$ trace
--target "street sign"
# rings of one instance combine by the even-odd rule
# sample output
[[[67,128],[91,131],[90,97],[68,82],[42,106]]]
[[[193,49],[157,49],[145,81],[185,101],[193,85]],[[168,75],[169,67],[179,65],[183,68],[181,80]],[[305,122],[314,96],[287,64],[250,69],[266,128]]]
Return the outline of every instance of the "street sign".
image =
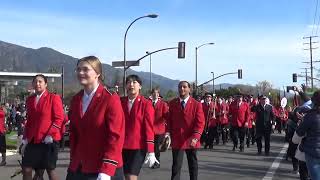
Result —
[[[123,67],[124,65],[124,61],[113,61],[112,63],[112,67]],[[126,67],[129,66],[139,66],[140,62],[139,60],[139,62],[135,61],[126,61]]]

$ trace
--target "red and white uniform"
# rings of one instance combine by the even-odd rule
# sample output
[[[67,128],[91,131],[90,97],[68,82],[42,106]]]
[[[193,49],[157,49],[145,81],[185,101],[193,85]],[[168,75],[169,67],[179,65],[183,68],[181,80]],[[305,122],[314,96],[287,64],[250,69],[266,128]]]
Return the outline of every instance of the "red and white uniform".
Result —
[[[5,134],[6,130],[5,125],[5,112],[0,106],[0,134]]]
[[[204,115],[205,121],[209,120],[208,121],[208,127],[211,128],[216,127],[217,125],[217,118],[213,118],[213,112],[215,108],[215,112],[217,115],[217,106],[215,106],[214,102],[210,102],[209,104],[205,102],[203,104],[202,102],[202,107]]]
[[[280,106],[277,110],[277,114],[276,114],[281,121],[282,122],[287,122],[288,120],[288,111]]]
[[[250,114],[249,106],[248,103],[244,102],[241,102],[240,106],[239,103],[236,101],[234,101],[230,106],[229,111],[230,116],[231,114],[231,125],[235,127],[245,127],[245,123],[248,122],[249,122]]]
[[[42,142],[46,136],[52,136],[54,141],[60,141],[61,137],[61,128],[64,117],[64,113],[62,103],[60,96],[56,95],[57,94],[50,93],[46,90],[41,96],[37,103],[36,101],[37,97],[35,94],[30,96],[26,101],[27,115],[27,122],[25,126],[24,134],[23,138],[30,142],[37,144]]]
[[[169,109],[167,103],[161,100],[161,98],[159,98],[156,102],[155,100],[154,109],[155,113],[154,124],[154,133],[157,135],[165,134],[166,128],[166,120],[167,122],[166,117],[167,119]]]
[[[200,138],[204,128],[205,123],[205,119],[201,103],[197,101],[193,98],[189,97],[184,109],[181,106],[179,97],[170,101],[169,106],[168,128],[167,130],[170,134],[172,142],[172,149],[189,149],[193,148],[190,145],[192,139],[197,139],[198,141],[195,148],[200,148]]]
[[[127,149],[136,150],[143,149],[149,152],[154,152],[154,110],[151,102],[139,94],[135,99],[132,106],[130,112],[128,107],[129,101],[128,97],[122,97],[121,100],[122,105],[125,116],[125,136],[124,145],[123,149]]]
[[[218,121],[221,125],[225,125],[229,123],[228,117],[229,107],[227,103],[223,102],[219,103],[217,103],[217,111],[216,116],[218,120]]]
[[[104,173],[113,176],[117,167],[122,167],[122,150],[124,138],[124,116],[121,105],[119,96],[116,94],[112,94],[101,85],[99,85],[87,109],[83,115],[83,103],[82,99],[84,95],[83,89],[72,98],[69,114],[70,124],[70,163],[69,168],[72,172],[76,172],[80,165],[81,167],[81,173]]]

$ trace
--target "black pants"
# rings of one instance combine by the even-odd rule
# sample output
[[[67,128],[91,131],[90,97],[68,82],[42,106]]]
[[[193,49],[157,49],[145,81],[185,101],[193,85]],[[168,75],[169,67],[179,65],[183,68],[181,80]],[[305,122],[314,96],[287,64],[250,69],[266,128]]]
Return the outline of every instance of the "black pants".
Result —
[[[81,172],[81,168],[79,168],[76,172],[72,172],[68,170],[68,171],[67,175],[66,180],[96,180],[98,176],[98,174],[96,173],[83,173]],[[123,169],[121,168],[117,168],[115,172],[115,175],[111,177],[111,180],[124,180]]]
[[[209,127],[208,136],[206,140],[206,146],[212,147],[213,145],[214,140],[216,139],[216,143],[220,142],[219,141],[218,131],[217,127]]]
[[[164,139],[165,135],[163,134],[156,134],[155,137],[155,141],[154,150],[156,158],[160,163],[160,152],[159,148],[160,144]]]
[[[246,128],[242,127],[237,127],[233,126],[231,129],[232,138],[234,146],[237,147],[238,145],[238,138],[240,141],[240,148],[244,148],[244,144],[245,132]]]
[[[221,124],[221,129],[222,141],[224,145],[227,141],[228,139],[228,125],[227,124],[223,124],[222,126]]]
[[[197,180],[198,174],[198,169],[197,154],[197,150],[195,149],[188,149],[184,150],[174,149],[172,151],[173,160],[172,169],[172,173],[171,180],[180,180],[180,177],[183,160],[184,152],[185,151],[187,156],[189,171],[190,180]]]
[[[256,141],[256,127],[255,126],[251,126],[253,127],[249,129],[251,130],[249,130],[250,132],[251,138],[251,142],[253,145]]]
[[[300,180],[309,180],[309,176],[307,167],[306,162],[302,161],[299,161],[299,168]]]
[[[270,149],[270,142],[271,132],[267,130],[261,131],[262,130],[258,131],[257,130],[257,135],[256,140],[257,144],[258,152],[261,152],[262,148],[262,137],[264,138],[265,142],[265,153],[269,153]]]

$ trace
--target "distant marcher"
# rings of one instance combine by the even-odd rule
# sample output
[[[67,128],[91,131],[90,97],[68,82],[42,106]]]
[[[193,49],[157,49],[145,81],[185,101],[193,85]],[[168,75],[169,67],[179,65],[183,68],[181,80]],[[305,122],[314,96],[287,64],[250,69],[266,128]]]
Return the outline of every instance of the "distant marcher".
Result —
[[[5,133],[6,135],[5,120],[5,113],[2,106],[0,108],[0,151],[2,158],[2,162],[1,160],[0,166],[5,166],[6,164],[6,140]]]

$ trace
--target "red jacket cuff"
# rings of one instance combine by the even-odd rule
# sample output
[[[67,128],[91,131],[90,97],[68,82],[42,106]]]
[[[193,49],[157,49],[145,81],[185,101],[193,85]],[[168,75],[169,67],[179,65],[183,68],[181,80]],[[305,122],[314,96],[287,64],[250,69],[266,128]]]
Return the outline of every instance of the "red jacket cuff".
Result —
[[[99,169],[99,173],[104,173],[110,176],[114,176],[116,168],[117,168],[117,165],[111,162],[105,161],[104,161],[101,166],[100,171]]]

